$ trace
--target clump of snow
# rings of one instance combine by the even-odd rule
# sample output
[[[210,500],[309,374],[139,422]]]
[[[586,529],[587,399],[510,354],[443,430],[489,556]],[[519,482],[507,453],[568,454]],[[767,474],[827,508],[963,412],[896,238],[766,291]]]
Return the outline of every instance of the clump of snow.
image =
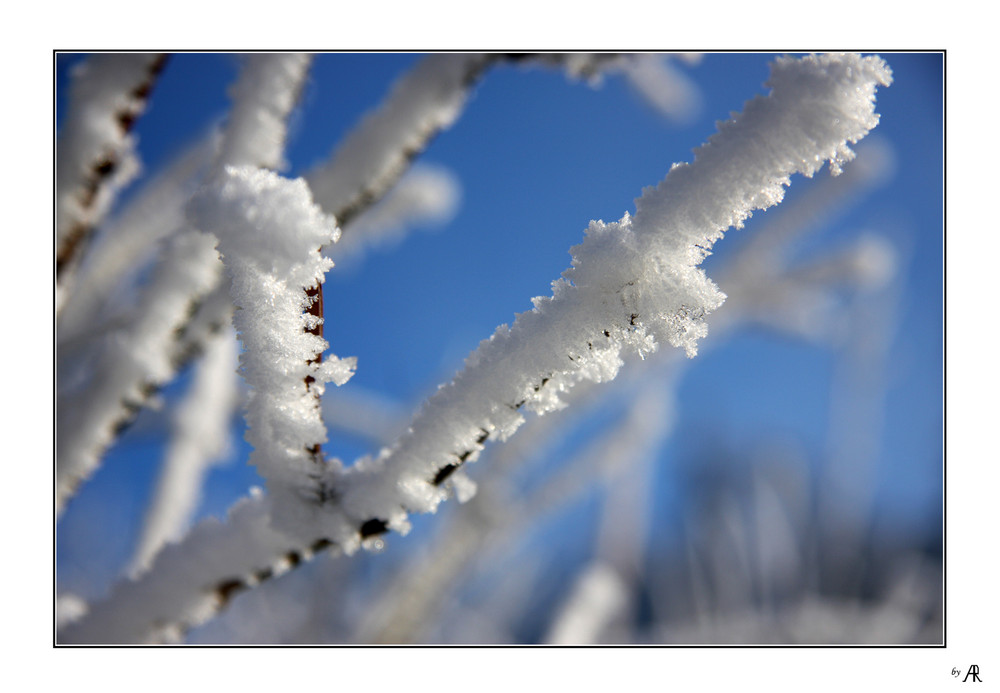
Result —
[[[255,447],[250,460],[266,479],[288,485],[303,485],[315,471],[315,461],[308,449],[327,440],[317,398],[326,382],[344,383],[352,375],[356,360],[328,356],[322,364],[315,360],[329,345],[324,339],[307,331],[321,320],[307,313],[311,301],[305,290],[319,285],[333,262],[320,254],[321,246],[334,242],[340,234],[332,217],[325,215],[313,201],[304,179],[289,180],[272,172],[248,167],[227,167],[223,176],[196,196],[188,209],[193,224],[218,236],[218,247],[231,282],[230,291],[236,310],[233,320],[245,349],[241,357],[241,372],[250,388],[247,439]]]

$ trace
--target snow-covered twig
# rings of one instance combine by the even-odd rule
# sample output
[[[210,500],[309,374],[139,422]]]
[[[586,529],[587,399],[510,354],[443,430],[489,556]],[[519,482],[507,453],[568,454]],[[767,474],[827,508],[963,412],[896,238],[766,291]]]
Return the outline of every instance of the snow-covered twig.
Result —
[[[656,444],[669,434],[670,424],[665,400],[673,396],[671,389],[660,377],[647,377],[648,387],[629,405],[629,409],[612,428],[560,467],[559,471],[540,485],[527,491],[511,488],[507,478],[513,470],[491,458],[491,470],[478,486],[475,496],[450,516],[431,553],[417,565],[399,572],[399,578],[383,592],[384,597],[371,606],[359,629],[359,641],[386,643],[412,642],[429,623],[433,614],[452,591],[456,576],[466,568],[473,557],[482,554],[483,547],[504,537],[513,537],[526,528],[535,526],[601,481],[627,475],[630,466],[642,460]],[[540,430],[551,433],[551,428],[541,419],[534,422]]]
[[[193,224],[218,238],[236,312],[233,319],[244,347],[240,370],[251,390],[247,416],[249,429],[247,438],[254,448],[251,459],[275,494],[279,487],[294,487],[307,494],[310,479],[322,474],[324,469],[311,450],[327,438],[317,398],[327,381],[342,384],[352,375],[355,362],[330,356],[322,363],[315,359],[329,345],[312,330],[321,319],[308,312],[310,301],[305,289],[319,285],[333,262],[321,256],[320,247],[336,241],[339,234],[334,222],[313,203],[304,179],[289,180],[269,171],[248,166],[227,168],[225,174],[195,197],[189,209]]]
[[[317,203],[336,218],[339,225],[344,228],[363,210],[382,197],[404,172],[410,162],[438,132],[452,124],[461,112],[471,86],[480,76],[492,60],[487,54],[437,54],[425,58],[396,84],[379,109],[367,115],[347,137],[330,160],[308,173],[306,177]]]
[[[168,545],[158,554],[149,570],[136,580],[123,579],[115,586],[112,599],[94,603],[87,613],[59,631],[60,643],[134,643],[176,641],[190,628],[210,618],[241,589],[280,575],[312,555],[309,546],[274,528],[271,521],[270,503],[266,499],[258,496],[242,500],[230,512],[224,524],[213,518],[201,523],[178,544]]]
[[[623,73],[630,83],[647,102],[670,119],[680,122],[688,122],[695,116],[701,107],[701,96],[698,87],[694,84],[664,56],[655,54],[628,55],[621,68]]]
[[[172,343],[174,332],[186,323],[198,300],[218,279],[219,266],[212,239],[200,234],[187,234],[176,237],[166,248],[163,260],[136,310],[137,320],[106,338],[86,387],[63,396],[58,403],[57,436],[57,508],[61,511],[78,486],[96,469],[104,452],[122,427],[128,424],[156,390],[173,375],[177,366],[173,355],[164,345]]]
[[[351,230],[351,224],[358,215],[384,196],[408,168],[410,162],[425,149],[437,134],[453,125],[464,109],[470,90],[492,66],[506,61],[554,66],[564,70],[573,78],[594,79],[606,71],[622,70],[631,76],[634,66],[646,63],[644,58],[627,59],[619,54],[557,53],[525,53],[521,54],[489,53],[445,54],[427,56],[397,82],[379,107],[366,115],[327,161],[305,174],[318,205],[336,217],[341,228]],[[646,80],[647,93],[662,91],[665,82],[651,77]],[[674,111],[690,105],[690,96],[677,94]]]
[[[720,131],[698,150],[693,164],[677,164],[656,188],[647,188],[637,202],[637,214],[612,224],[592,221],[586,241],[573,249],[573,267],[553,284],[554,296],[534,299],[535,310],[519,315],[512,327],[502,326],[467,359],[466,368],[428,400],[398,444],[375,459],[361,460],[340,481],[342,501],[336,504],[334,527],[346,520],[348,528],[366,524],[406,532],[408,511],[432,512],[446,496],[440,484],[465,461],[475,458],[487,438],[506,439],[523,423],[522,408],[544,413],[560,406],[559,395],[583,380],[606,381],[618,374],[623,349],[652,353],[660,341],[685,348],[690,357],[706,330],[703,318],[725,298],[697,266],[726,228],[739,225],[753,211],[779,202],[792,173],[814,174],[828,159],[834,172],[853,155],[846,144],[861,139],[877,122],[873,104],[876,85],[890,83],[890,71],[878,57],[824,56],[777,60],[770,79],[771,95],[750,101],[741,115],[721,125]]]
[[[78,485],[97,468],[102,454],[121,429],[147,403],[149,396],[174,375],[184,359],[201,349],[191,341],[203,333],[187,329],[199,306],[206,301],[217,311],[230,311],[228,306],[213,299],[212,289],[220,285],[222,267],[215,249],[215,240],[196,229],[178,228],[167,242],[168,248],[153,271],[158,278],[143,289],[132,325],[106,336],[95,357],[98,364],[88,383],[72,393],[62,396],[59,403],[60,417],[57,427],[57,506],[61,510]],[[283,118],[287,118],[310,61],[306,56],[277,54],[251,56],[237,85],[230,129],[226,130],[212,170],[221,171],[227,155],[240,162],[252,160],[278,167],[285,134]],[[211,327],[217,327],[220,316],[210,316]]]
[[[76,275],[72,292],[67,292],[58,320],[58,336],[61,357],[78,349],[77,340],[87,342],[102,334],[94,328],[114,319],[115,299],[131,287],[130,283],[155,253],[160,243],[184,225],[184,205],[195,189],[196,182],[209,162],[214,148],[210,139],[203,139],[179,156],[162,172],[153,178],[117,213],[102,225]]]
[[[699,88],[671,64],[672,57],[689,62],[697,62],[697,53],[686,58],[679,54],[645,53],[626,54],[614,53],[529,53],[512,55],[526,62],[552,66],[563,69],[571,79],[581,79],[598,85],[605,75],[621,74],[646,102],[660,113],[670,119],[679,122],[689,121],[701,107],[701,97]]]
[[[139,169],[134,137],[129,134],[136,119],[142,112],[157,75],[165,63],[165,54],[98,54],[76,68],[72,97],[72,114],[64,126],[57,146],[56,183],[57,187],[56,270],[61,288],[81,256],[82,249],[92,231],[108,210],[118,190],[136,175]]]
[[[198,366],[189,392],[175,414],[174,432],[164,460],[154,496],[147,511],[141,539],[129,571],[133,575],[144,572],[164,544],[180,539],[189,524],[199,499],[204,475],[226,452],[229,442],[230,423],[239,398],[236,370],[238,361],[235,334],[229,329],[219,333],[209,341],[205,356]]]
[[[299,53],[275,54],[244,54],[240,75],[232,90],[233,110],[225,129],[218,155],[214,175],[221,175],[223,166],[249,166],[279,170],[284,167],[284,156],[288,117],[297,102],[312,61],[312,55]]]

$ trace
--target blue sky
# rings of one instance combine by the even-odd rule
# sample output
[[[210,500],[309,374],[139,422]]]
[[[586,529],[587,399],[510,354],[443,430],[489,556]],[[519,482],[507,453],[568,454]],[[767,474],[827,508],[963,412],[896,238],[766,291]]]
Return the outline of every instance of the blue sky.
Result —
[[[433,141],[420,160],[449,168],[462,184],[461,205],[448,225],[411,234],[399,244],[370,252],[361,262],[330,273],[325,286],[326,336],[335,354],[358,356],[358,373],[348,385],[377,391],[411,409],[460,368],[463,358],[502,323],[510,323],[569,266],[568,249],[580,241],[590,219],[618,220],[644,188],[661,180],[674,162],[686,161],[722,120],[764,89],[772,54],[707,54],[698,64],[678,67],[700,90],[703,102],[698,118],[678,126],[655,111],[620,77],[610,77],[598,88],[572,81],[556,70],[504,65],[491,71],[475,90],[460,121]],[[803,252],[821,253],[870,232],[888,239],[900,256],[899,296],[892,317],[896,324],[885,368],[886,388],[876,473],[879,532],[917,542],[933,542],[940,528],[942,444],[943,59],[940,54],[886,54],[895,82],[877,93],[881,123],[873,134],[892,147],[896,161],[894,178],[842,214],[834,215]],[[752,328],[716,345],[709,337],[679,383],[676,431],[662,451],[660,479],[664,518],[681,509],[681,471],[722,450],[752,450],[777,439],[794,447],[819,466],[828,450],[832,383],[842,375],[831,349]],[[105,466],[60,521],[60,564],[107,572],[131,550],[131,528],[100,544],[106,556],[81,557],[106,526],[135,528],[164,448],[153,427],[135,426],[112,451]],[[299,175],[330,154],[337,142],[419,56],[408,54],[332,54],[318,57],[289,138],[287,175]],[[136,130],[143,166],[151,173],[226,115],[228,87],[238,74],[236,58],[222,54],[173,55]],[[256,479],[242,442],[234,452],[234,463],[211,476],[202,514],[219,514]],[[729,233],[706,264],[708,276],[778,207],[755,216],[744,230]],[[367,450],[358,439],[332,437],[325,450],[348,461]],[[57,116],[64,111],[66,74],[75,56],[59,56],[56,64]],[[787,196],[789,204],[812,183],[796,176]],[[183,381],[164,392],[169,402],[183,389]]]

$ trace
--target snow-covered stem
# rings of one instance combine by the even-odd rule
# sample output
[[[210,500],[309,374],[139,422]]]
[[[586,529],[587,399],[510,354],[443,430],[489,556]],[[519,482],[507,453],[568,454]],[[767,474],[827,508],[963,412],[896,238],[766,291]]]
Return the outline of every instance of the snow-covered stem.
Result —
[[[428,559],[403,571],[382,600],[372,604],[358,634],[361,642],[408,642],[440,605],[440,598],[490,537],[512,535],[575,498],[610,467],[606,460],[624,444],[636,443],[636,426],[613,429],[595,452],[578,456],[547,482],[522,498],[507,489],[504,478],[523,456],[549,438],[554,426],[571,412],[563,410],[533,419],[491,457],[491,473],[475,497],[452,516]],[[262,544],[247,551],[247,555],[260,557],[256,563],[234,553],[232,562],[215,564],[184,583],[189,593],[178,590],[165,600],[158,595],[163,583],[156,574],[139,577],[137,588],[124,581],[112,591],[111,599],[95,604],[97,623],[87,623],[71,635],[81,642],[125,642],[180,638],[185,630],[206,620],[228,603],[228,596],[256,586],[263,580],[288,570],[322,549],[333,547],[329,540],[303,528],[304,535],[284,535],[286,545],[269,533],[261,535]],[[572,411],[580,413],[599,390],[625,392],[645,382],[662,389],[665,378],[677,378],[687,362],[674,350],[656,353],[644,369],[631,369],[604,388],[586,383],[572,391]],[[714,344],[745,321],[789,309],[787,302],[766,304],[775,295],[768,293],[760,295],[751,306],[726,311],[726,319],[713,321]],[[175,547],[169,547],[170,561],[154,564],[153,571],[187,571],[205,542],[206,527],[200,526]],[[776,268],[758,266],[759,276],[744,275],[730,288],[738,295],[763,282],[783,279],[767,275]],[[261,506],[251,512],[257,522],[270,523],[270,499],[258,498],[240,505],[232,517],[241,519],[251,503]],[[122,631],[116,622],[128,619],[130,631]],[[247,529],[245,541],[250,541],[254,531]],[[120,612],[139,610],[127,616],[115,616]],[[734,260],[739,265],[746,248]],[[657,435],[664,433],[647,427],[648,432]],[[209,520],[207,526],[217,527],[216,520]]]
[[[836,559],[857,554],[868,539],[868,531],[878,511],[876,501],[879,475],[880,445],[885,418],[885,401],[889,392],[895,354],[893,348],[899,323],[901,287],[899,280],[869,286],[867,291],[851,298],[850,319],[844,329],[836,358],[831,398],[826,464],[820,469],[821,487],[829,490],[819,499],[817,511],[824,541],[829,542],[835,572],[841,579],[859,584],[864,579],[855,561]]]
[[[145,519],[142,535],[129,571],[132,576],[146,571],[153,558],[166,543],[178,541],[187,529],[200,498],[203,478],[211,466],[217,463],[228,450],[230,424],[240,397],[236,372],[238,359],[236,338],[231,328],[216,335],[210,340],[204,357],[198,365],[189,391],[175,413],[173,425],[175,429],[163,463],[156,489]]]
[[[491,63],[492,58],[485,54],[439,54],[427,57],[395,84],[391,92],[380,107],[366,116],[346,138],[329,161],[313,169],[306,176],[318,205],[336,217],[339,225],[344,228],[361,212],[383,196],[405,171],[412,159],[423,150],[434,136],[454,122],[462,111],[469,90]]]
[[[701,97],[699,88],[671,64],[673,58],[685,60],[682,55],[658,53],[527,53],[523,54],[506,54],[508,59],[535,65],[551,66],[563,70],[570,79],[587,81],[592,84],[600,84],[606,75],[621,74],[648,104],[669,119],[679,122],[689,121],[701,107]],[[689,57],[688,62],[697,61],[698,57]]]
[[[866,284],[883,273],[859,272],[855,269],[873,265],[864,261],[872,252],[882,257],[886,248],[870,239],[839,254],[832,265],[788,266],[793,237],[816,229],[814,221],[848,205],[882,179],[891,154],[881,146],[868,146],[842,175],[817,181],[807,194],[780,208],[719,271],[720,283],[730,292],[732,305],[712,316],[713,344],[744,325],[766,323],[792,332],[798,337],[814,337],[814,330],[807,330],[795,316],[804,316],[838,290],[864,291]],[[565,410],[528,421],[518,435],[490,454],[490,470],[480,478],[478,495],[445,520],[449,524],[424,560],[399,572],[399,577],[385,592],[384,598],[373,604],[360,629],[359,642],[408,642],[427,626],[443,595],[449,593],[455,578],[491,537],[525,526],[534,526],[540,515],[578,495],[600,466],[588,470],[583,458],[566,465],[564,471],[524,499],[502,491],[499,475],[511,473],[509,468],[552,437],[553,428],[564,425]],[[564,396],[576,414],[600,391],[603,400],[615,398],[615,393],[642,388],[644,382],[658,383],[679,377],[683,365],[673,349],[655,354],[642,369],[629,369],[612,383],[601,386],[585,383]],[[621,577],[628,578],[633,559],[617,556],[616,549],[636,539],[633,530],[620,527],[619,514],[609,508],[610,529],[597,554],[607,564],[617,566]],[[639,440],[634,435],[626,435],[608,450]],[[632,472],[621,476],[627,484],[639,478]],[[630,539],[625,543],[613,535],[622,529]]]
[[[446,53],[427,56],[396,83],[378,108],[367,114],[347,136],[329,159],[305,174],[317,202],[326,212],[334,215],[341,228],[351,232],[352,221],[384,196],[437,134],[453,125],[464,110],[470,90],[492,66],[502,62],[528,62],[559,67],[573,77],[591,79],[620,64],[620,56],[616,54],[550,54],[528,53],[521,54],[487,53],[453,54]]]
[[[645,388],[633,405],[630,417],[649,422],[644,426],[639,425],[633,435],[623,440],[624,451],[609,452],[625,458],[618,473],[606,479],[602,512],[592,559],[579,574],[567,600],[562,604],[550,628],[547,642],[584,644],[620,641],[622,635],[618,628],[636,607],[635,586],[642,573],[649,530],[650,492],[653,482],[652,461],[670,432],[670,409],[675,388],[672,383]]]
[[[308,54],[248,54],[243,56],[243,66],[232,92],[234,106],[224,133],[213,175],[221,175],[225,166],[249,166],[279,170],[284,168],[284,156],[288,117],[297,102],[313,58]]]
[[[136,119],[142,112],[157,75],[164,65],[166,56],[162,54],[116,53],[94,55],[75,70],[71,114],[60,135],[57,146],[56,183],[57,188],[56,271],[61,285],[79,260],[83,247],[94,228],[107,212],[117,192],[138,173],[139,163],[135,153],[135,139],[129,134]]]
[[[313,301],[305,290],[320,284],[333,261],[322,257],[318,249],[335,241],[339,233],[334,221],[314,204],[304,179],[288,180],[272,172],[247,166],[239,168],[228,167],[216,182],[197,194],[188,210],[193,224],[218,238],[218,245],[230,282],[231,299],[237,308],[233,320],[245,349],[241,357],[241,372],[250,389],[247,417],[249,442],[255,447],[250,459],[275,493],[280,488],[293,488],[304,494],[312,492],[311,479],[325,471],[314,449],[327,439],[318,400],[326,382],[344,383],[353,372],[354,360],[330,356],[321,363],[317,357],[329,346],[314,330],[323,319],[309,310]]]
[[[229,176],[229,168],[282,170],[285,166],[284,158],[289,116],[298,101],[313,58],[310,54],[295,53],[279,54],[248,54],[243,56],[243,66],[232,93],[234,105],[222,139],[214,167],[208,178],[209,185],[221,185]],[[303,287],[308,301],[308,311],[315,319],[304,328],[311,334],[322,339],[322,310],[323,300],[321,278],[314,283]],[[321,461],[320,442],[315,442],[310,447],[311,453],[317,462]],[[321,350],[311,355],[308,360],[318,364],[322,359]],[[318,407],[321,388],[314,388],[313,395]],[[308,390],[312,380],[312,375],[306,375],[304,382]]]
[[[59,632],[58,638],[61,643],[109,644],[171,642],[179,640],[186,631],[213,616],[239,591],[282,574],[327,547],[329,543],[305,541],[276,529],[271,521],[271,508],[268,499],[257,495],[240,502],[232,508],[224,524],[213,518],[199,524],[178,544],[167,545],[157,556],[149,570],[137,579],[122,579],[113,590],[113,597],[93,604],[85,615]]]
[[[183,225],[172,228],[167,250],[154,271],[160,279],[145,287],[132,325],[108,335],[97,351],[98,369],[83,390],[61,396],[59,404],[60,420],[57,429],[58,505],[60,509],[79,484],[95,470],[104,451],[118,433],[148,401],[150,395],[171,378],[180,366],[203,349],[205,337],[215,332],[231,314],[231,304],[225,294],[212,291],[221,285],[222,269],[213,238]],[[290,112],[310,64],[308,55],[251,55],[236,86],[232,119],[222,136],[222,143],[213,161],[217,172],[229,156],[238,161],[255,160],[274,167],[280,165],[286,131],[284,121]],[[119,353],[130,345],[137,347],[124,361]],[[210,310],[197,310],[206,302]],[[135,366],[120,367],[122,362]]]
[[[182,327],[173,334],[173,340],[170,347],[176,355],[176,360],[182,367],[188,364],[206,352],[209,342],[222,330],[232,325],[233,307],[225,280],[221,278],[208,293],[198,303],[196,308]],[[220,263],[219,273],[223,274]]]
[[[683,123],[690,122],[700,109],[702,104],[702,98],[698,87],[671,63],[668,57],[656,54],[636,54],[623,56],[620,68],[630,84],[648,103],[672,120]]]
[[[604,480],[627,476],[632,465],[649,455],[650,449],[670,433],[669,413],[663,400],[672,396],[671,388],[658,377],[647,376],[648,387],[631,404],[621,419],[597,440],[590,443],[541,485],[527,491],[511,488],[507,477],[513,470],[495,464],[498,460],[491,459],[491,470],[478,486],[475,496],[449,517],[447,526],[435,542],[435,549],[420,564],[399,572],[399,578],[384,592],[385,598],[373,605],[359,630],[359,641],[386,643],[412,642],[417,638],[452,587],[457,576],[489,542],[497,543],[519,535],[520,530],[534,526]],[[535,422],[542,431],[552,432],[543,418]],[[462,474],[456,471],[450,481]]]
[[[706,333],[704,316],[720,305],[725,297],[697,266],[729,226],[740,226],[752,211],[778,203],[793,173],[814,174],[828,159],[834,172],[853,155],[846,145],[862,138],[877,122],[873,104],[876,85],[890,83],[888,66],[877,57],[823,55],[798,59],[782,58],[773,66],[770,95],[749,101],[743,114],[721,125],[719,132],[697,151],[693,164],[677,164],[658,186],[646,189],[637,202],[637,214],[615,223],[592,222],[585,242],[573,249],[573,267],[553,284],[553,297],[534,299],[535,310],[519,315],[512,327],[502,326],[467,359],[465,369],[428,400],[398,444],[375,459],[361,460],[337,481],[341,500],[333,506],[328,534],[350,540],[354,528],[375,519],[383,529],[408,530],[408,512],[431,512],[447,496],[440,483],[464,462],[475,459],[487,438],[507,439],[523,423],[522,408],[542,413],[561,406],[559,395],[585,379],[600,382],[616,377],[623,350],[649,354],[662,342],[684,347],[689,356],[695,354],[697,340]]]
[[[80,337],[87,339],[95,325],[108,319],[109,305],[122,289],[148,263],[148,256],[156,251],[158,243],[184,226],[184,206],[194,190],[196,180],[209,161],[212,150],[211,141],[202,140],[190,148],[169,165],[167,169],[147,182],[124,208],[103,224],[76,275],[72,292],[68,292],[63,300],[63,308],[58,317],[58,337],[61,350]]]
[[[853,287],[878,284],[894,271],[894,252],[884,239],[867,235],[851,246],[815,261],[788,266],[797,238],[815,229],[851,207],[884,182],[892,166],[893,152],[883,142],[866,140],[858,149],[858,157],[841,175],[824,177],[792,202],[784,205],[759,227],[738,254],[716,273],[718,284],[730,294],[727,310],[712,316],[713,329],[724,329],[732,319],[740,317],[802,337],[827,339],[831,328],[837,321],[831,311],[836,305],[829,288],[837,283]]]
[[[214,240],[194,231],[176,237],[169,243],[157,272],[144,294],[136,311],[137,320],[107,336],[89,381],[84,389],[64,394],[59,403],[57,425],[57,509],[61,512],[66,502],[82,482],[93,473],[107,447],[155,392],[173,375],[177,366],[173,353],[163,345],[172,343],[173,333],[184,325],[195,308],[198,300],[217,280],[219,265],[214,249]]]

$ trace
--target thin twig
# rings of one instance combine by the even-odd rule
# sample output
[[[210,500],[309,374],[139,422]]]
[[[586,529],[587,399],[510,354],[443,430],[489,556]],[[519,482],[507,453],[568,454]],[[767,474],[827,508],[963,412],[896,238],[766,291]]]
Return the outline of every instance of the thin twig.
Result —
[[[67,276],[78,263],[100,217],[99,203],[106,209],[111,200],[102,200],[102,193],[120,165],[123,152],[115,143],[99,143],[88,162],[75,161],[72,154],[86,146],[80,143],[63,142],[70,150],[68,157],[59,158],[58,165],[62,167],[60,179],[72,182],[76,189],[59,191],[59,195],[70,195],[76,204],[59,205],[63,216],[57,220],[58,245],[56,255],[56,277],[60,284],[65,283]],[[148,63],[137,84],[122,85],[126,98],[107,116],[116,124],[118,140],[125,141],[143,110],[154,85],[167,60],[166,54],[158,54]],[[99,137],[88,132],[88,124],[85,120],[89,114],[80,113],[80,122],[76,127],[68,126],[69,137]],[[83,173],[82,179],[74,180],[75,176]],[[68,166],[76,170],[66,170]],[[119,59],[132,59],[128,56]]]

